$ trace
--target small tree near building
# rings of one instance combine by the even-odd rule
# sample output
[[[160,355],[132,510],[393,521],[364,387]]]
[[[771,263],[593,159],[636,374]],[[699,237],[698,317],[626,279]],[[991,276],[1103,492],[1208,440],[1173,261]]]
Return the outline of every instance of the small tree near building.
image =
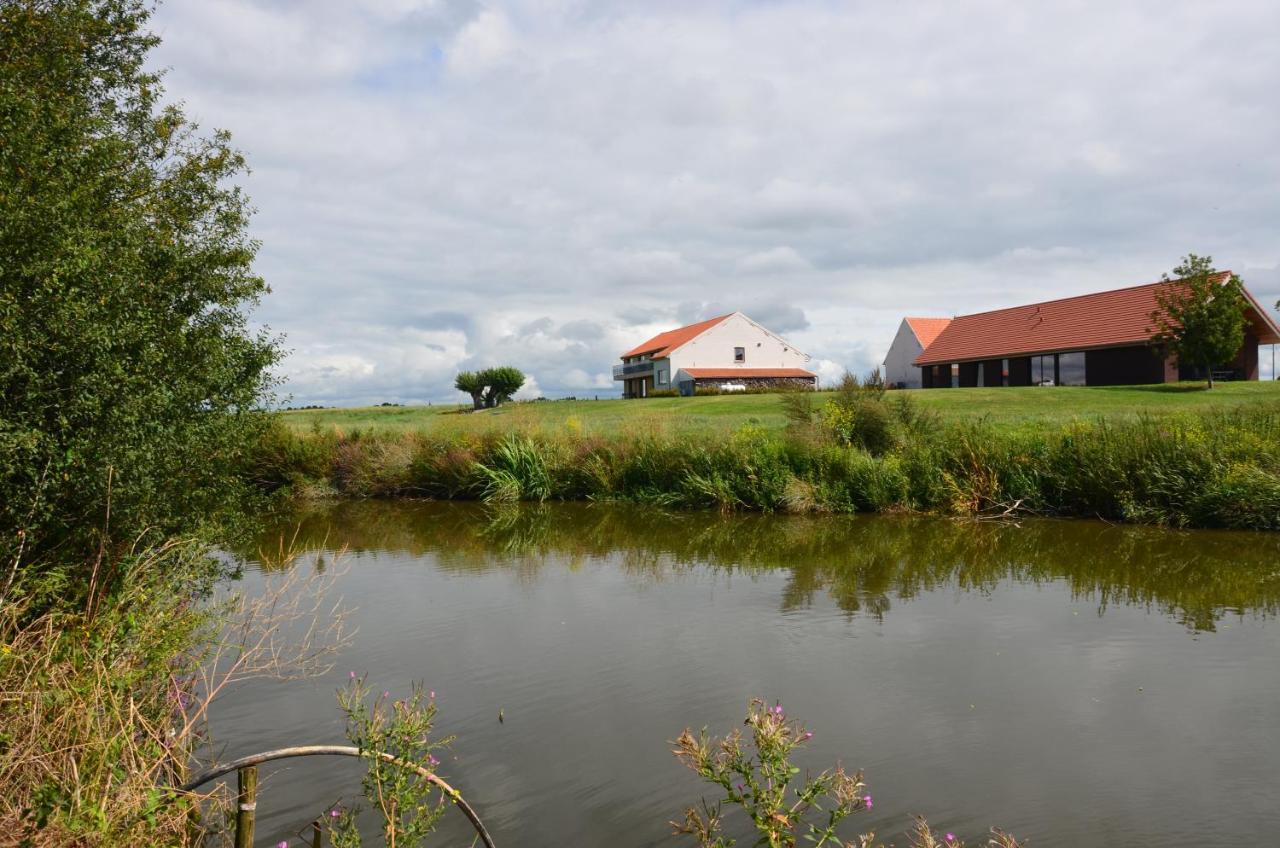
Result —
[[[1171,273],[1162,276],[1162,281],[1177,284],[1164,287],[1157,292],[1156,298],[1159,308],[1151,316],[1157,330],[1155,340],[1163,344],[1176,355],[1179,363],[1205,368],[1208,376],[1208,388],[1213,389],[1213,367],[1235,359],[1243,344],[1246,324],[1244,295],[1240,278],[1235,275],[1220,283],[1211,257],[1189,254]]]
[[[458,374],[455,380],[455,388],[460,391],[469,394],[473,402],[473,409],[482,409],[484,402],[484,393],[486,386],[482,372],[464,371]]]

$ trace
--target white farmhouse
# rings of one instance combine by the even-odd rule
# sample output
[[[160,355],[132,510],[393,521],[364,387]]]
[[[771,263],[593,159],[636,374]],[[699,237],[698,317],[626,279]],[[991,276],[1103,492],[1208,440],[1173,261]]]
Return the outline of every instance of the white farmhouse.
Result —
[[[645,397],[656,391],[678,390],[681,395],[693,395],[699,388],[714,387],[725,392],[759,388],[816,387],[816,375],[802,367],[811,359],[785,340],[761,326],[739,311],[658,334],[621,355],[622,363],[613,367],[614,380],[623,382],[623,396],[630,398]]]
[[[951,322],[951,318],[930,318],[908,317],[903,320],[883,362],[883,377],[886,385],[907,388],[922,388],[921,369],[913,364],[915,360]]]

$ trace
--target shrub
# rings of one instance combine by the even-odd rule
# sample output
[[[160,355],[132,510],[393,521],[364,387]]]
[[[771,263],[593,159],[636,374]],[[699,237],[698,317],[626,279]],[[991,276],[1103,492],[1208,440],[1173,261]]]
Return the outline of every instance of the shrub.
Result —
[[[714,787],[722,797],[687,809],[681,822],[672,822],[675,834],[692,836],[701,848],[727,848],[737,843],[723,834],[725,813],[739,807],[758,835],[754,844],[774,848],[794,848],[802,842],[820,846],[826,844],[863,848],[877,846],[874,833],[862,834],[856,843],[846,843],[836,834],[841,823],[852,815],[874,807],[861,772],[847,773],[842,765],[800,778],[800,769],[792,764],[792,755],[811,741],[814,734],[797,721],[786,717],[781,705],[769,706],[760,698],[749,703],[744,732],[741,727],[720,738],[710,738],[704,730],[697,736],[687,727],[673,743],[675,757]],[[911,848],[963,848],[964,843],[952,834],[935,835],[923,818],[917,818],[910,839]],[[1005,848],[1019,848],[1016,840],[995,829],[989,845]]]

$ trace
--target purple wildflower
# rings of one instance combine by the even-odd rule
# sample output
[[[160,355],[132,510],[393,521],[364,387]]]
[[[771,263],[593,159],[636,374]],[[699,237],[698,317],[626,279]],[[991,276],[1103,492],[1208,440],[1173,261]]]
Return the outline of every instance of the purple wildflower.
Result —
[[[384,690],[382,697],[385,699],[389,697],[389,692],[388,690]]]
[[[945,835],[945,840],[948,842],[954,842],[956,837],[953,833],[947,832]]]
[[[356,678],[356,674],[354,670],[349,671],[349,679],[353,680]]]
[[[864,805],[867,809],[871,809],[873,806],[873,801],[872,796],[868,795],[863,798]]]
[[[429,765],[433,767],[440,765],[440,760],[433,755],[428,755],[428,761]]]
[[[330,810],[329,814],[331,818],[337,818],[341,816],[342,812],[340,809],[335,807]]]
[[[436,694],[434,690],[429,691],[429,699],[433,700],[436,698]]]
[[[288,848],[288,842],[284,840],[282,840],[282,841],[278,843],[277,848]]]
[[[813,733],[809,731],[806,731],[803,735],[804,740],[809,740],[813,738]]]

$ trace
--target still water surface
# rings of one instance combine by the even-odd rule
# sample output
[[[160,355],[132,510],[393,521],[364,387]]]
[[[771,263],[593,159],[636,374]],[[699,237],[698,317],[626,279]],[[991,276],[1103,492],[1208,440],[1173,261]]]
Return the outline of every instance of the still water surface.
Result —
[[[1280,539],[1273,535],[1167,531],[1083,522],[1024,522],[1021,526],[887,517],[802,517],[672,514],[629,507],[560,505],[495,512],[469,504],[364,502],[298,513],[268,534],[267,548],[284,532],[323,549],[292,568],[333,568],[335,550],[345,548],[337,584],[359,630],[327,677],[307,681],[250,681],[216,702],[212,730],[226,758],[281,745],[344,741],[334,693],[353,670],[397,694],[419,679],[438,694],[439,731],[458,737],[441,772],[472,801],[502,846],[676,846],[668,825],[703,789],[670,755],[667,743],[687,725],[723,732],[739,725],[752,695],[780,701],[816,734],[802,765],[818,768],[840,761],[865,770],[876,808],[851,818],[852,829],[897,841],[915,812],[975,843],[995,823],[1037,846],[1276,845],[1280,832]],[[276,845],[335,800],[357,795],[359,764],[317,758],[264,771],[258,843]],[[241,578],[245,591],[258,591],[270,569],[250,559]],[[460,816],[447,816],[443,844],[469,844]]]

